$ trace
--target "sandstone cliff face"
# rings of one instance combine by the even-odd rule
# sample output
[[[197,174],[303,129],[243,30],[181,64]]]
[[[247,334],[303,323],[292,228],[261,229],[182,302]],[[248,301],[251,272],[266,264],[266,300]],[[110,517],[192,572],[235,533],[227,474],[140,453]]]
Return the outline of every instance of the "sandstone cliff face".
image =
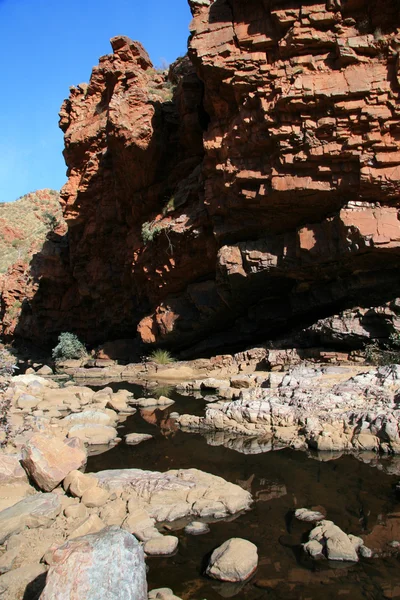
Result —
[[[193,15],[188,53],[197,72],[182,60],[170,72],[176,86],[170,103],[164,77],[155,71],[141,45],[121,37],[112,40],[114,55],[101,58],[88,84],[73,89],[60,114],[65,138],[69,180],[62,193],[64,212],[69,228],[69,257],[72,283],[57,302],[64,309],[53,321],[53,331],[65,328],[66,321],[89,341],[132,334],[137,329],[144,342],[163,342],[180,347],[207,337],[207,343],[197,349],[277,335],[301,323],[311,323],[345,309],[383,305],[389,330],[398,309],[400,252],[399,191],[400,184],[399,7],[395,0],[329,0],[325,3],[269,0],[189,0]]]

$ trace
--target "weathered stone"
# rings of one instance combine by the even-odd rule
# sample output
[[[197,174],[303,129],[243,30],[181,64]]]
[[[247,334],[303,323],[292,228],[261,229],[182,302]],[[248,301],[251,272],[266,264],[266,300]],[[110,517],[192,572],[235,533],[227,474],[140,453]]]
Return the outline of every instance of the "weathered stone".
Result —
[[[144,543],[144,550],[145,554],[152,556],[163,555],[172,555],[176,550],[178,546],[179,541],[177,537],[169,535],[152,538]]]
[[[185,533],[192,535],[199,535],[208,533],[210,530],[209,526],[206,523],[193,521],[187,525],[184,529]]]
[[[153,438],[153,436],[149,434],[131,433],[132,434],[127,434],[125,437],[125,443],[131,445],[136,445],[144,441],[145,441],[149,440]]]
[[[63,482],[63,486],[65,491],[73,495],[73,496],[81,498],[85,491],[86,491],[92,487],[97,486],[97,479],[92,475],[82,473],[77,470],[72,470],[65,478]]]
[[[124,521],[126,517],[127,509],[127,502],[117,497],[117,499],[107,502],[101,509],[99,514],[101,519],[109,526],[111,525],[115,525],[120,527]],[[130,531],[129,527],[123,528],[133,533],[135,531]]]
[[[174,403],[175,401],[171,399],[167,398],[163,396],[158,397],[160,398],[141,398],[137,400],[137,402],[138,406],[142,408],[154,406],[168,406]]]
[[[300,508],[302,509],[297,509],[294,514],[297,519],[301,521],[310,522],[314,522],[321,521],[325,519],[325,515],[318,511],[308,510],[310,509]]]
[[[19,455],[10,455],[2,453],[0,456],[0,485],[16,482],[18,481],[23,482],[27,482],[27,476],[25,471],[21,465]]]
[[[22,448],[21,457],[21,461],[28,474],[43,491],[52,491],[66,476],[71,471],[79,468],[86,464],[87,457],[86,453],[76,439],[72,438],[64,441],[57,438],[41,434],[36,434],[30,438],[30,442]]]
[[[68,542],[54,551],[52,564],[47,575],[46,586],[41,596],[41,600],[69,600],[73,598],[85,598],[85,600],[108,600],[112,597],[118,600],[147,600],[147,594],[146,571],[143,551],[140,545],[131,534],[116,527],[109,527],[98,533],[91,534]]]
[[[309,554],[311,558],[317,559],[321,558],[325,558],[323,551],[323,546],[319,541],[315,540],[308,541],[310,542],[305,543],[303,547],[305,551]]]
[[[44,365],[44,366],[37,370],[36,372],[40,375],[51,375],[53,374],[53,370],[47,365]]]
[[[30,583],[30,590],[34,581],[46,572],[46,567],[42,564],[28,564],[12,570],[1,576],[0,583],[4,598],[12,599],[23,598],[27,587]],[[35,593],[40,593],[41,588],[39,583],[36,587]]]
[[[95,514],[91,514],[72,531],[69,536],[69,539],[72,539],[101,531],[105,527],[105,523]]]
[[[246,580],[253,574],[257,567],[258,563],[258,556],[257,547],[249,541],[239,538],[232,538],[224,543],[212,553],[206,572],[210,577],[224,581],[234,582],[238,582]]]
[[[20,531],[26,527],[34,528],[46,525],[55,519],[61,510],[61,502],[59,496],[54,493],[39,493],[27,497],[8,508],[0,512],[0,545],[11,535]]]
[[[68,506],[64,509],[64,513],[67,518],[71,518],[74,519],[78,518],[82,519],[86,519],[88,515],[88,512],[86,506],[80,503]]]
[[[100,488],[96,486],[97,487],[91,487],[84,492],[81,498],[82,503],[89,508],[100,507],[104,505],[108,500],[110,495],[109,492],[104,489]]]
[[[315,540],[321,544],[328,559],[338,561],[349,561],[356,562],[359,560],[355,546],[350,538],[337,526],[331,521],[323,520],[309,533],[309,542],[310,542]]]
[[[75,437],[81,440],[86,444],[91,445],[105,445],[110,443],[117,438],[118,434],[117,430],[113,427],[109,426],[88,423],[84,424],[75,425],[69,429],[68,437]]]
[[[148,594],[148,600],[181,600],[180,598],[176,596],[170,588],[158,588],[151,590]],[[201,0],[201,2],[205,2],[206,1],[208,2],[210,0]]]

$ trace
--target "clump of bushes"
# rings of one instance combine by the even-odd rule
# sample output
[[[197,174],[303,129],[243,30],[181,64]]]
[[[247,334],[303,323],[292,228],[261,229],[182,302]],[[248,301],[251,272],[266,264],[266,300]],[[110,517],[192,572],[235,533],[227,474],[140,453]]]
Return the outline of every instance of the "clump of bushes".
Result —
[[[144,244],[148,244],[148,243],[153,241],[156,236],[163,230],[163,226],[153,223],[155,222],[146,222],[142,224],[141,233]]]
[[[14,371],[18,368],[16,365],[16,359],[4,346],[0,346],[0,431],[2,435],[0,439],[0,447],[6,446],[11,436],[11,427],[9,419],[11,404],[11,398],[7,398],[4,393],[7,389]]]
[[[56,215],[53,214],[48,211],[45,211],[42,216],[44,224],[45,224],[46,228],[50,230],[50,231],[54,231],[59,224],[59,221]]]
[[[11,377],[16,369],[17,369],[15,356],[8,351],[4,346],[0,345],[0,391],[4,391],[8,386],[8,382]]]
[[[151,353],[149,357],[151,361],[158,363],[156,364],[165,365],[170,364],[174,362],[175,362],[175,360],[168,350],[156,349]]]
[[[365,349],[365,358],[368,363],[379,366],[384,366],[392,364],[400,364],[400,331],[396,330],[389,335],[389,343],[380,344],[376,341],[373,342],[367,345]]]
[[[84,345],[75,334],[68,332],[62,332],[59,337],[57,346],[53,349],[52,354],[53,359],[57,360],[70,359],[78,359],[86,356],[87,352]]]

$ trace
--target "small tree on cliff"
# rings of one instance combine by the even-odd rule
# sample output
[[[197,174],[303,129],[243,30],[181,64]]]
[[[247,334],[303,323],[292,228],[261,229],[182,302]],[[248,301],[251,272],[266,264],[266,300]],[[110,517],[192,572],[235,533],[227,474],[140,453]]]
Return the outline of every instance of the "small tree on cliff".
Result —
[[[68,332],[64,332],[59,335],[58,342],[59,342],[52,352],[53,359],[57,360],[70,359],[76,359],[81,358],[87,355],[86,349],[84,345],[78,338],[75,334]]]

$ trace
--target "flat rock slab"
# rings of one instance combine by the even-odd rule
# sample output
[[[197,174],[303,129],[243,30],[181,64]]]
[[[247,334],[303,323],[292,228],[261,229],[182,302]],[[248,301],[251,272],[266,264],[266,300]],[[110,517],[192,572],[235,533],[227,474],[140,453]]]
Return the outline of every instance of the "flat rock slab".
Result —
[[[173,404],[175,401],[171,399],[165,397],[161,397],[159,398],[141,398],[137,400],[137,403],[139,407],[144,408],[148,407],[159,406],[166,407]]]
[[[61,503],[60,496],[54,493],[39,493],[27,497],[8,508],[0,512],[0,545],[11,535],[20,531],[26,527],[32,528],[47,524],[54,520],[61,510]]]
[[[258,564],[258,554],[257,547],[252,543],[241,538],[232,538],[219,547],[212,553],[209,564],[205,573],[215,579],[231,582],[239,582],[244,581],[250,577],[256,569]]]
[[[131,433],[132,434],[127,434],[125,437],[125,443],[131,445],[136,445],[144,441],[148,440],[153,439],[153,436],[149,434]]]
[[[76,425],[89,424],[103,425],[108,426],[106,425],[114,424],[115,420],[110,414],[97,410],[86,410],[79,413],[74,413],[67,416],[60,422],[60,425],[65,426],[71,427]]]
[[[156,537],[149,540],[144,544],[144,551],[146,555],[153,556],[157,556],[170,555],[174,554],[178,546],[179,541],[177,537],[169,535],[166,536]]]
[[[86,464],[87,456],[79,441],[75,439],[62,440],[56,437],[40,434],[35,434],[31,438],[28,444],[22,448],[21,455],[22,457],[21,461],[24,467],[30,476],[41,489],[45,491],[51,491],[73,470],[79,469]]]
[[[98,479],[99,485],[111,492],[118,490],[122,490],[128,493],[131,498],[153,518],[158,522],[175,520],[183,517],[222,518],[249,508],[252,502],[251,494],[239,486],[226,481],[219,477],[194,469],[171,470],[165,473],[146,471],[138,469],[122,469],[101,471],[92,475]]]
[[[54,551],[51,566],[48,573],[45,588],[41,596],[41,600],[70,600],[74,598],[88,600],[147,600],[146,569],[143,550],[140,544],[131,534],[117,527],[113,526],[104,529],[98,533],[87,535],[68,542]]]
[[[71,427],[68,433],[68,437],[76,437],[81,440],[86,444],[91,445],[106,445],[111,443],[118,435],[117,430],[113,427],[106,425],[102,425],[89,423],[78,424]]]

